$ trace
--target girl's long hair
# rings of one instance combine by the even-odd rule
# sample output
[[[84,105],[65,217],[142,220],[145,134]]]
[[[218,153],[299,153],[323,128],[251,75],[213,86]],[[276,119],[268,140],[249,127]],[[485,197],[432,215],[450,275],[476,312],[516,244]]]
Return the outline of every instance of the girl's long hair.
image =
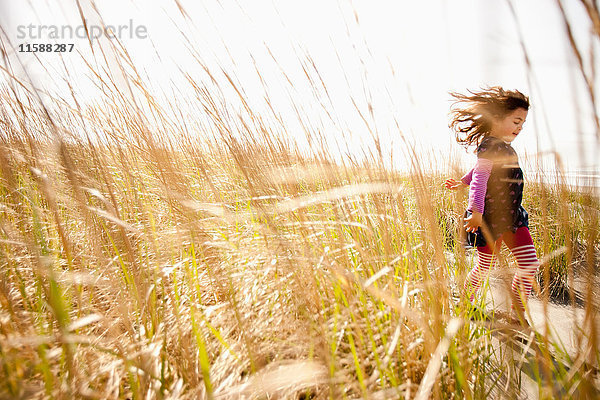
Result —
[[[451,108],[451,119],[449,126],[455,133],[457,142],[467,147],[474,145],[478,146],[482,139],[491,132],[492,124],[493,119],[500,119],[504,117],[514,110],[520,108],[527,110],[530,108],[529,98],[517,90],[505,90],[501,87],[495,86],[493,87],[483,88],[479,91],[474,91],[468,90],[468,95],[450,91],[450,95],[456,99]]]

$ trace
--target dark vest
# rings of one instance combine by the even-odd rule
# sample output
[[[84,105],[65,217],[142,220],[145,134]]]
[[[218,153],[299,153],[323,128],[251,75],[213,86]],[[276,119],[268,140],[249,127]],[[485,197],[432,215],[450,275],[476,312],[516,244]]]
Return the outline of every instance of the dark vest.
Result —
[[[518,162],[518,156],[512,147],[500,139],[489,136],[483,139],[477,150],[477,157],[491,160],[493,165],[487,185],[484,208],[483,220],[495,241],[506,231],[514,232],[521,227],[528,227],[528,214],[521,204],[523,195],[523,173]],[[467,235],[467,243],[472,246],[485,246],[486,242],[480,227],[476,233]]]

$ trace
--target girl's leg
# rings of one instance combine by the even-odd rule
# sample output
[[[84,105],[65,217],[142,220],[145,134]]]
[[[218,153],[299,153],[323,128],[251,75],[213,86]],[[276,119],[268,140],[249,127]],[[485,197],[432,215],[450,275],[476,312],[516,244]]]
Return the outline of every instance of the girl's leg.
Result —
[[[476,294],[487,276],[491,266],[496,262],[498,252],[502,243],[502,237],[496,241],[494,248],[489,245],[477,247],[477,263],[469,273],[465,282],[464,287],[465,292],[469,298],[470,301],[473,302]]]
[[[538,260],[531,236],[527,227],[520,227],[514,234],[510,232],[503,235],[505,242],[515,257],[518,265],[517,271],[513,279],[511,290],[513,295],[513,309],[517,308],[521,313],[525,310],[524,306],[531,291],[535,274],[540,264]]]

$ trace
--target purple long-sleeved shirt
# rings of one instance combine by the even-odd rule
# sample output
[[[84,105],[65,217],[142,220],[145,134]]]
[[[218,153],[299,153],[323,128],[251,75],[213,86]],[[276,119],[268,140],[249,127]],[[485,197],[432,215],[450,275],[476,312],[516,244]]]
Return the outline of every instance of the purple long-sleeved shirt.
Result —
[[[461,182],[470,186],[469,193],[468,211],[484,213],[484,209],[485,197],[487,189],[487,183],[490,176],[493,165],[491,160],[483,158],[478,158],[475,167],[461,178]]]
[[[472,180],[472,176],[474,169],[472,169],[461,178],[461,182],[469,186]]]

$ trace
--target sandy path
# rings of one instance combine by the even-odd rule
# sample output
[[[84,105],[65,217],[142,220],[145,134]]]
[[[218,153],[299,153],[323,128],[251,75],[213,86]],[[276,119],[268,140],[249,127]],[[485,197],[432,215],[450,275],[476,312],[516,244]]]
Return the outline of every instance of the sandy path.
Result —
[[[535,297],[529,297],[529,311],[528,320],[537,331],[544,334],[547,325],[550,337],[555,341],[563,345],[566,352],[573,358],[586,346],[581,334],[585,328],[586,336],[591,327],[584,325],[585,311],[583,308],[568,306],[564,306],[549,302],[545,313],[543,301]],[[510,302],[508,294],[508,287],[500,278],[492,276],[490,279],[490,289],[486,294],[486,301],[488,309],[496,309],[507,311],[510,309]],[[600,315],[597,315],[595,323],[596,327],[597,338],[600,342]]]
[[[590,325],[584,323],[586,311],[582,308],[575,308],[571,306],[564,306],[548,302],[546,311],[542,300],[530,296],[529,303],[529,311],[528,319],[536,331],[544,334],[548,328],[548,337],[557,344],[570,356],[571,360],[583,360],[582,354],[588,347],[587,337],[581,333],[590,331]],[[492,309],[506,311],[510,310],[510,301],[508,293],[509,286],[499,277],[492,272],[489,281],[489,288],[486,292],[486,308],[491,311]],[[539,398],[538,384],[531,379],[531,373],[522,372],[521,377],[521,389],[520,398]],[[508,358],[523,359],[523,353],[518,351],[506,351]],[[584,359],[589,364],[598,367],[596,358],[589,354]],[[597,337],[600,342],[600,315],[598,315],[595,320]],[[525,362],[536,363],[535,357],[528,357]],[[496,345],[502,345],[498,341]]]

